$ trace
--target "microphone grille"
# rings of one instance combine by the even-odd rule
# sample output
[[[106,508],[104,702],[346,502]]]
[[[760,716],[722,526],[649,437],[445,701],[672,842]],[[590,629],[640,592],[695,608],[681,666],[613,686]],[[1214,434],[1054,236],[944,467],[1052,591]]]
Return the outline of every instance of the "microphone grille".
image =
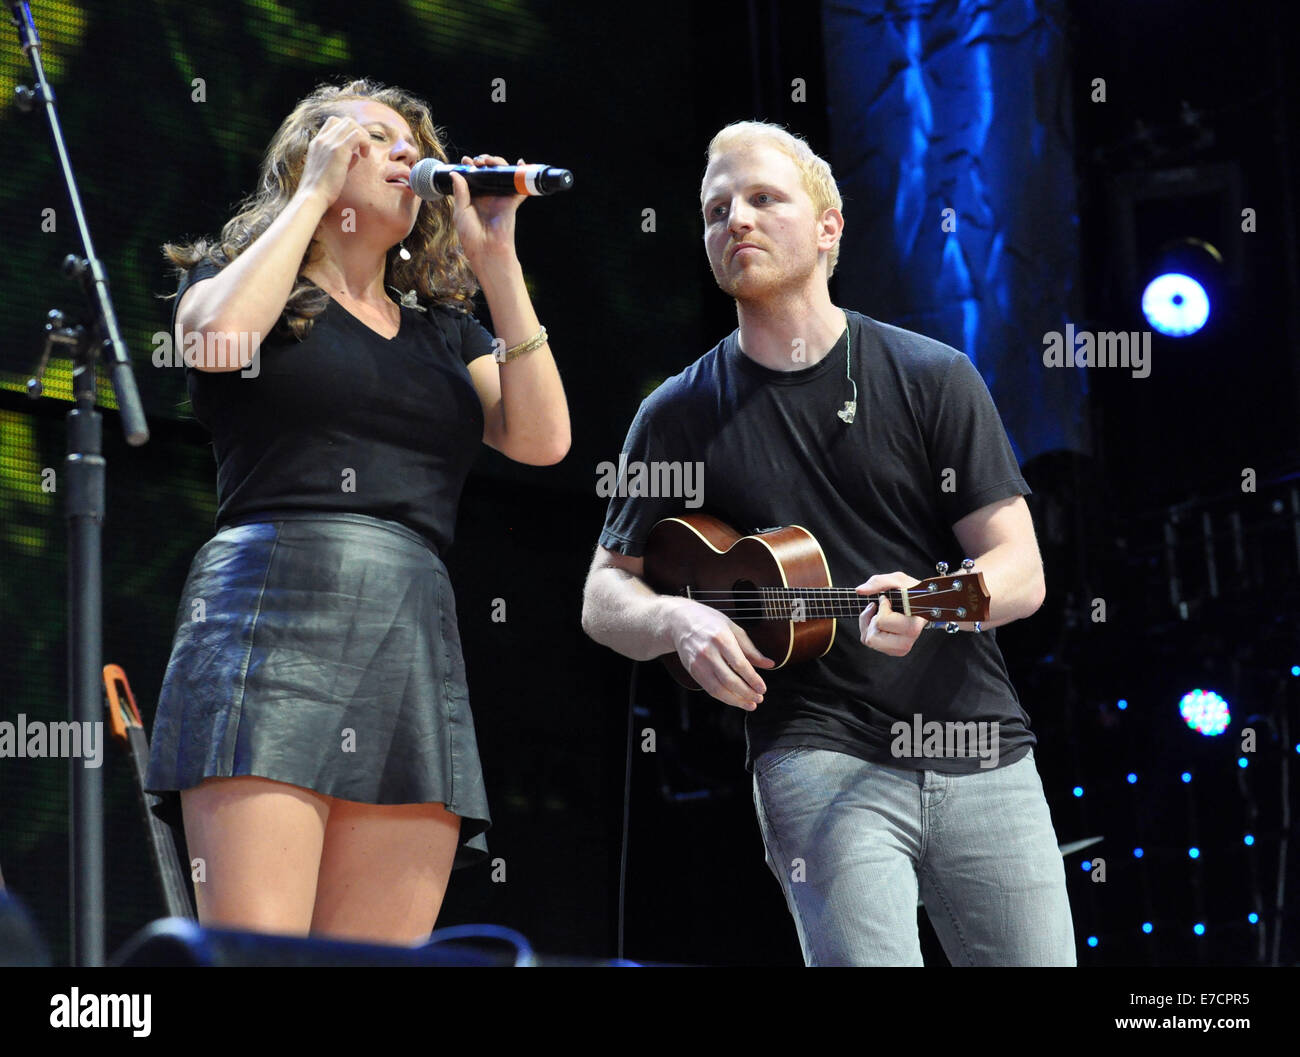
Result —
[[[410,170],[409,183],[411,190],[421,198],[427,200],[435,199],[442,196],[442,192],[436,187],[435,178],[441,166],[435,159],[424,159],[415,163]]]

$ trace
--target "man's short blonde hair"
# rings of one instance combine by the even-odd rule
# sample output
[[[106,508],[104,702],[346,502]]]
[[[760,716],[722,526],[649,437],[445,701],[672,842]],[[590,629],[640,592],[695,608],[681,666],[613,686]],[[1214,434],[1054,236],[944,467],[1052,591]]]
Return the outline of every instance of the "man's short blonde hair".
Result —
[[[812,202],[815,212],[819,218],[829,207],[842,212],[842,200],[829,163],[815,153],[804,139],[773,123],[757,121],[740,121],[727,125],[713,137],[708,146],[706,168],[717,156],[758,142],[762,142],[786,154],[793,161],[800,173],[802,185]],[[828,277],[834,273],[841,245],[837,242],[830,252],[828,262]]]

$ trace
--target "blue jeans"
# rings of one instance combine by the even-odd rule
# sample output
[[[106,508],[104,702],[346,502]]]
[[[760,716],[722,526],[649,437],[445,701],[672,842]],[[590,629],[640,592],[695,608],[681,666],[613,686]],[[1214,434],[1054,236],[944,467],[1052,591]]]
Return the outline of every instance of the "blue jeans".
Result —
[[[1076,955],[1064,867],[1032,751],[1012,765],[967,775],[948,775],[870,763],[843,753],[806,747],[779,747],[759,756],[754,765],[754,799],[768,863],[781,885],[797,929],[806,965],[923,965],[917,925],[918,891],[952,965],[1076,965]]]

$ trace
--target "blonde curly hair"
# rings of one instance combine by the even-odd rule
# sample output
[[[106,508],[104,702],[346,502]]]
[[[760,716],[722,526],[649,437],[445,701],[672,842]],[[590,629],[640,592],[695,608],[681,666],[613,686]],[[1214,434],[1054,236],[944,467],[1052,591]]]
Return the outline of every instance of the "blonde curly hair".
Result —
[[[311,139],[330,116],[346,116],[337,104],[351,100],[370,100],[389,106],[407,122],[423,157],[447,161],[442,131],[433,124],[427,104],[409,92],[364,78],[337,85],[322,84],[297,104],[273,137],[261,164],[258,190],[245,199],[214,242],[202,237],[190,243],[166,243],[161,252],[183,274],[205,260],[223,268],[244,251],[276,220],[298,189]],[[448,196],[421,205],[414,228],[404,241],[411,260],[402,260],[396,246],[388,252],[383,283],[402,291],[415,290],[419,300],[468,310],[479,287],[462,250],[454,223],[452,197]],[[305,251],[297,279],[278,324],[302,340],[328,302],[328,294],[302,275],[315,242]]]

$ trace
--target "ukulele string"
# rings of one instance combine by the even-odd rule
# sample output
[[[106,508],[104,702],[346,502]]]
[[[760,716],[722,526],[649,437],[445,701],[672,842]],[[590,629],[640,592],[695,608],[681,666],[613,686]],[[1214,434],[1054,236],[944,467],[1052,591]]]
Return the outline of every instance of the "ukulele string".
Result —
[[[857,589],[839,588],[831,586],[816,587],[812,586],[773,586],[746,588],[741,587],[704,589],[718,593],[729,593],[744,594],[765,593],[775,591],[790,592],[806,592],[831,593],[850,592]],[[931,593],[958,589],[953,582],[932,588],[916,585],[906,588],[887,588],[877,593],[897,593],[904,590],[914,593]],[[948,577],[948,581],[954,581],[954,577]]]
[[[891,602],[902,601],[903,596],[898,589],[888,589],[877,594],[859,595],[847,589],[821,588],[790,589],[784,588],[750,590],[692,590],[690,597],[696,600],[707,598],[729,599],[758,598],[770,600],[797,599],[816,602],[829,601],[851,601],[855,598],[871,599],[882,594],[888,597]],[[961,590],[949,587],[935,590],[908,590],[907,597],[909,602],[918,599],[932,598],[955,593],[960,596]],[[800,591],[811,592],[835,592],[831,595],[819,594],[799,594]],[[772,592],[785,592],[778,595]]]
[[[794,613],[771,613],[761,607],[749,609],[731,609],[719,607],[709,607],[729,617],[751,619],[766,619],[795,621]],[[970,620],[969,615],[955,610],[949,610],[936,607],[918,607],[911,615],[929,619]],[[830,619],[834,617],[860,617],[863,607],[842,611],[808,614],[803,615],[802,620]]]
[[[793,612],[793,601],[812,601],[820,612],[828,606],[831,610],[830,616],[857,616],[875,596],[858,595],[845,589],[825,588],[771,588],[750,590],[692,590],[690,598],[709,604],[706,600],[711,598],[721,602],[747,602],[733,606],[711,605],[726,616],[761,619],[792,619],[791,615],[779,611],[780,603],[789,602]],[[916,611],[913,615],[921,615],[934,620],[960,618],[968,616],[964,611],[947,607],[923,604],[925,600],[937,600],[938,596],[960,592],[951,586],[940,589],[907,589],[909,602]],[[902,589],[890,589],[883,592],[893,604],[902,602]],[[799,594],[805,592],[836,592],[831,596],[816,594]],[[818,615],[810,619],[825,619],[830,618]]]

